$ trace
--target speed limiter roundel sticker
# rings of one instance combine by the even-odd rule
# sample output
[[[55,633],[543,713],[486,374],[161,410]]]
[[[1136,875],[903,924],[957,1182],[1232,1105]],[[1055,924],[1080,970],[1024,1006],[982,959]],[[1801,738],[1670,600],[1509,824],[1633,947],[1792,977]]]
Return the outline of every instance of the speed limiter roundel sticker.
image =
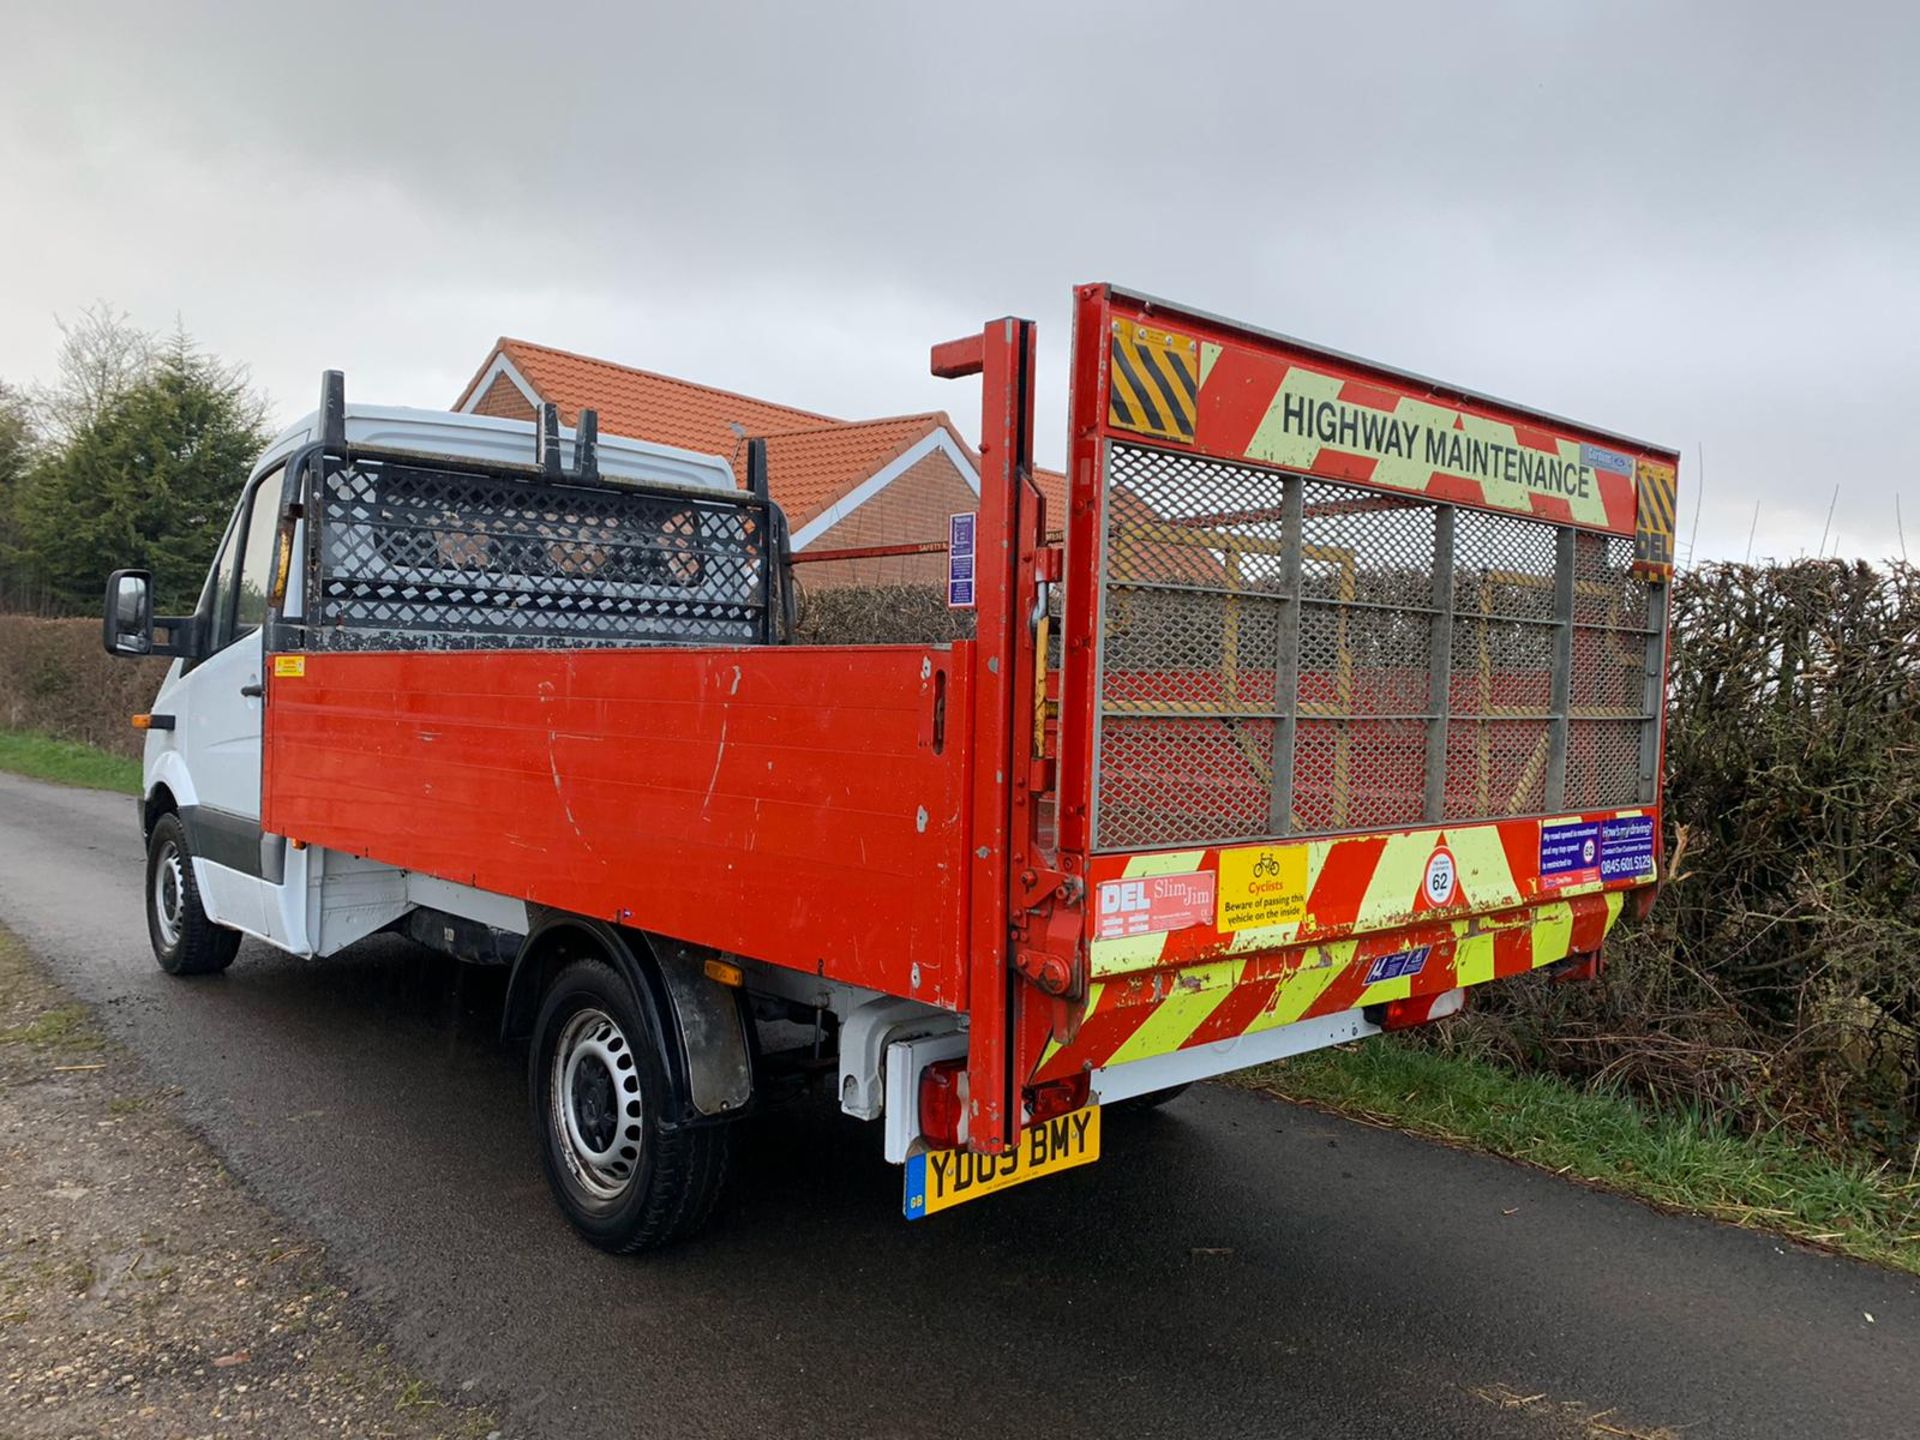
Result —
[[[1454,858],[1445,846],[1434,849],[1426,863],[1422,886],[1424,898],[1432,906],[1443,906],[1449,903],[1455,895],[1457,876]]]

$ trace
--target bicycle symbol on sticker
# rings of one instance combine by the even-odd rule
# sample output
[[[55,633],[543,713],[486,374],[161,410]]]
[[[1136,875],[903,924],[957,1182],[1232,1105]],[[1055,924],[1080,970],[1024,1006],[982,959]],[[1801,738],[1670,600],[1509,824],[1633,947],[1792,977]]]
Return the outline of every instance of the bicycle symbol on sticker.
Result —
[[[1449,851],[1443,847],[1435,850],[1428,859],[1423,878],[1423,894],[1430,905],[1445,906],[1454,896],[1457,877],[1454,859]]]
[[[1251,873],[1255,878],[1277,876],[1280,871],[1280,863],[1276,855],[1270,851],[1263,851],[1259,858],[1251,865]]]

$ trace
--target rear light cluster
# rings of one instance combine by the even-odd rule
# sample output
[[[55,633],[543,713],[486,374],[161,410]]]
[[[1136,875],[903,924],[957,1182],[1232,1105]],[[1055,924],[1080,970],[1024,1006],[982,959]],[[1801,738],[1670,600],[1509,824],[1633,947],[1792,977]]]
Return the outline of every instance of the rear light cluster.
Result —
[[[922,1135],[931,1147],[946,1149],[956,1148],[964,1141],[967,1098],[966,1060],[963,1056],[929,1063],[921,1072],[918,1102],[919,1126]]]
[[[1367,1020],[1385,1031],[1403,1030],[1451,1016],[1464,1008],[1466,993],[1465,988],[1455,988],[1447,991],[1411,997],[1366,1007],[1364,1014]]]
[[[1090,1093],[1090,1072],[1083,1071],[1069,1077],[1031,1087],[1026,1092],[1028,1110],[1027,1123],[1032,1126],[1079,1110],[1087,1104]]]
[[[966,1062],[964,1056],[930,1063],[920,1072],[918,1114],[920,1134],[930,1147],[944,1149],[957,1148],[965,1143],[968,1092]],[[1082,1109],[1090,1099],[1090,1075],[1084,1071],[1073,1076],[1028,1088],[1025,1092],[1026,1104],[1025,1125],[1036,1125]]]

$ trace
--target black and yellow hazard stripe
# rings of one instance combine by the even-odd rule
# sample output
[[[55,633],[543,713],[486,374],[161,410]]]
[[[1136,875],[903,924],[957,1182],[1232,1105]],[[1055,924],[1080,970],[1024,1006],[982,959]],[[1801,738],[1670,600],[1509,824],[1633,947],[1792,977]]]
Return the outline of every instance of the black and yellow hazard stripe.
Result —
[[[1636,519],[1634,559],[1636,568],[1652,570],[1662,574],[1670,573],[1673,565],[1676,498],[1676,473],[1674,465],[1641,459],[1636,464]]]
[[[1118,318],[1112,324],[1109,364],[1109,422],[1112,426],[1159,438],[1191,442],[1194,438],[1199,378],[1198,341]]]

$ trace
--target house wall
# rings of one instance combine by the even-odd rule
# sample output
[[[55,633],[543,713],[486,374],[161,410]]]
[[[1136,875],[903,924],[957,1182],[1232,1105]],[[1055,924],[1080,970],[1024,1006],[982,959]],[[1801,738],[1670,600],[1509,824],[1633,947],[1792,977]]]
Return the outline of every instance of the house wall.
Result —
[[[946,540],[950,515],[978,509],[978,499],[958,468],[944,452],[934,450],[892,481],[887,487],[808,545],[807,554],[840,549]],[[947,561],[944,553],[902,556],[800,565],[794,570],[802,585],[811,587],[915,583],[944,585]]]
[[[501,418],[532,421],[537,418],[535,408],[509,377],[504,373],[495,377],[473,408],[472,413]]]

